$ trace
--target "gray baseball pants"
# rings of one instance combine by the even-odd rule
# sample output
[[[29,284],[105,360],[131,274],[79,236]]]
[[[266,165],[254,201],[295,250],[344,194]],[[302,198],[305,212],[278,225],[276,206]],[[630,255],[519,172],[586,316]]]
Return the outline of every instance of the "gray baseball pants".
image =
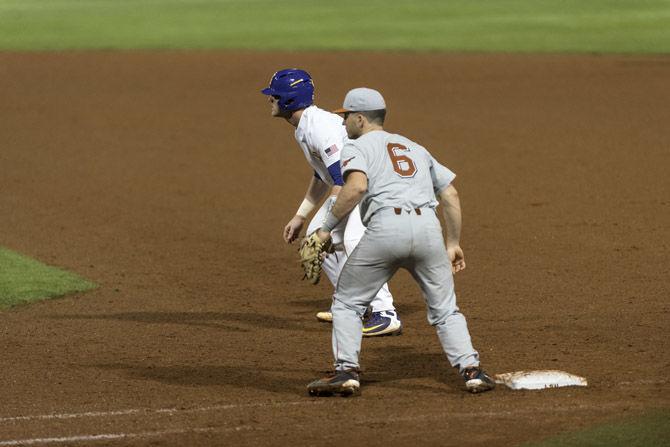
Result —
[[[359,356],[362,338],[362,316],[382,285],[390,280],[399,268],[407,269],[420,286],[427,308],[428,322],[435,327],[442,347],[451,365],[462,370],[467,367],[479,365],[479,356],[472,345],[466,321],[457,306],[451,264],[445,247],[441,225],[433,209],[423,208],[419,216],[413,209],[409,212],[404,210],[398,215],[393,208],[383,208],[372,216],[363,237],[346,262],[341,272],[331,309],[333,314],[333,332],[332,341],[336,370],[359,368]]]
[[[333,244],[343,246],[345,250],[337,250],[333,253],[328,255],[323,263],[323,269],[331,283],[336,287],[342,267],[347,258],[347,254],[353,251],[365,232],[365,228],[361,221],[359,208],[358,206],[353,209],[351,213],[336,226],[331,233]],[[374,312],[394,310],[393,297],[389,289],[387,284],[383,284],[373,299],[370,305]],[[331,209],[336,200],[336,196],[329,196],[310,222],[306,234],[309,235],[318,229],[323,225],[326,215]]]

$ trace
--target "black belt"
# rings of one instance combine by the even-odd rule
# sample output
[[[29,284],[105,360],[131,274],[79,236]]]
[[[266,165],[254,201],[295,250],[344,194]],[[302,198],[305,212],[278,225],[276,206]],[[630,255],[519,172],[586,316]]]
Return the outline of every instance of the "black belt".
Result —
[[[403,210],[402,208],[393,208],[396,215],[401,215],[401,214]],[[419,208],[415,208],[414,211],[417,215],[421,215],[422,213],[421,209]],[[411,211],[411,210],[407,212],[410,213]]]

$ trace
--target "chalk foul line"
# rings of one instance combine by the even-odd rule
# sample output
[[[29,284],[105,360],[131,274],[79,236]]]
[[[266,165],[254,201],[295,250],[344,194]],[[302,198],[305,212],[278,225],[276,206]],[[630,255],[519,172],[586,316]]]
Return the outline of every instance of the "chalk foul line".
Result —
[[[232,404],[225,404],[191,408],[167,408],[151,409],[147,408],[141,409],[130,409],[106,411],[81,412],[77,413],[56,413],[37,415],[32,415],[5,417],[0,417],[0,423],[37,420],[57,420],[83,418],[96,418],[120,416],[143,414],[168,414],[170,415],[182,413],[186,414],[191,413],[218,411],[233,409],[260,407],[276,407],[305,404],[312,405],[320,401],[311,401],[303,400],[301,401],[266,403]]]
[[[250,426],[238,426],[230,428],[217,428],[213,427],[182,429],[176,429],[156,431],[150,431],[134,433],[113,433],[90,435],[78,435],[63,437],[33,438],[29,439],[12,440],[0,441],[0,446],[17,446],[41,444],[87,442],[107,440],[147,438],[152,437],[158,437],[168,435],[174,435],[192,433],[227,432],[237,432],[254,428]]]

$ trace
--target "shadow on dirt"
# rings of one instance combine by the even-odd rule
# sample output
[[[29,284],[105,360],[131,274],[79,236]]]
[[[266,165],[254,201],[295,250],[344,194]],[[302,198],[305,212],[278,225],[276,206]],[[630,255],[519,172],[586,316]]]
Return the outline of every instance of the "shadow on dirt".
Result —
[[[232,387],[238,389],[248,388],[270,392],[294,395],[305,395],[306,385],[311,381],[329,372],[309,369],[278,369],[256,365],[160,365],[141,363],[137,364],[125,363],[107,363],[86,365],[90,367],[116,371],[132,379],[147,380],[173,385],[193,387]],[[380,388],[405,392],[454,393],[463,393],[463,383],[456,370],[450,367],[445,357],[439,353],[418,352],[414,347],[381,346],[369,349],[372,358],[365,362],[361,382],[365,388]]]
[[[276,329],[307,332],[320,332],[320,328],[316,328],[311,320],[307,321],[303,318],[294,319],[268,314],[229,312],[128,312],[126,313],[78,315],[59,315],[50,317],[56,319],[113,320],[153,324],[175,324],[193,326],[209,327],[238,332],[251,332],[257,328],[268,329]]]
[[[296,373],[295,371],[264,369],[256,367],[247,367],[216,365],[190,366],[179,365],[171,366],[151,366],[114,363],[116,364],[106,364],[90,365],[91,367],[120,372],[134,379],[157,381],[165,384],[195,387],[215,387],[220,386],[246,389],[250,388],[277,393],[295,395],[306,395],[306,384],[314,378],[307,372]]]
[[[463,387],[463,382],[457,370],[451,367],[444,354],[420,352],[415,347],[391,346],[378,346],[370,349],[373,360],[364,365],[364,373],[362,379],[366,386],[390,388],[409,390],[437,391],[444,392],[445,388],[460,392]],[[420,385],[416,379],[425,379],[433,380],[435,385],[427,385],[425,380]]]
[[[301,308],[305,310],[312,310],[316,312],[320,310],[325,310],[329,308],[331,304],[331,298],[325,296],[322,298],[308,298],[300,300],[294,300],[283,303],[292,307]]]
[[[301,308],[304,312],[300,313],[315,312],[326,310],[330,308],[331,301],[329,297],[325,297],[320,299],[308,298],[301,300],[293,300],[285,303],[286,305],[297,308]],[[416,302],[408,303],[396,303],[396,309],[400,316],[413,314],[417,312],[426,312],[426,308],[424,303],[420,301]]]

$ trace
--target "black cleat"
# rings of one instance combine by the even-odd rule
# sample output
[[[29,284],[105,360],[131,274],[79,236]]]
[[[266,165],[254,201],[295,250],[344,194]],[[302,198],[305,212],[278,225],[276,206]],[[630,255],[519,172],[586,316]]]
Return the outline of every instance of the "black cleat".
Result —
[[[360,384],[358,371],[353,369],[342,371],[337,371],[333,374],[327,377],[313,381],[307,387],[308,391],[311,396],[322,397],[337,395],[344,397],[355,396],[360,394]]]
[[[464,379],[467,390],[473,393],[480,393],[494,389],[496,385],[495,382],[484,370],[478,366],[467,368],[462,372],[462,376]]]

